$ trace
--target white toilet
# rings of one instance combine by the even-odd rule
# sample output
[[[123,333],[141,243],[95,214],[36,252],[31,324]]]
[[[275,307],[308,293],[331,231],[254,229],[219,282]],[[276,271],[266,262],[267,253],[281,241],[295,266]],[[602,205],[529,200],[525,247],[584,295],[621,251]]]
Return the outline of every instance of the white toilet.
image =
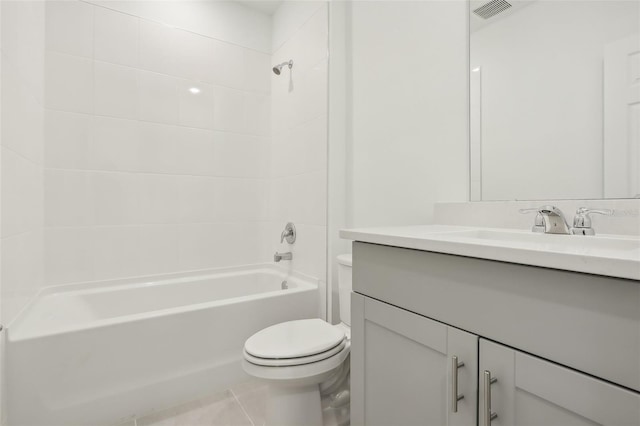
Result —
[[[245,342],[243,368],[249,375],[267,381],[269,385],[266,422],[266,426],[323,426],[323,408],[325,414],[324,424],[339,424],[348,423],[348,414],[349,393],[348,389],[350,341],[350,296],[352,289],[352,260],[349,254],[336,257],[339,263],[339,292],[341,324],[332,325],[320,319],[310,319],[285,322],[263,329],[252,336]],[[329,414],[334,418],[328,421]],[[324,408],[321,400],[324,396]]]

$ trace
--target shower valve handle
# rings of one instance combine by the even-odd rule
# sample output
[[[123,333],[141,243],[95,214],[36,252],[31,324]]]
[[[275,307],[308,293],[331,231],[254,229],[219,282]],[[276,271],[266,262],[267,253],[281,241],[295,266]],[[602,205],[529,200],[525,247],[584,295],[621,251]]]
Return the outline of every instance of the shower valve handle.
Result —
[[[290,223],[287,223],[284,230],[282,231],[281,236],[281,243],[283,243],[286,238],[287,243],[292,244],[296,241],[296,229],[293,223],[289,222]]]

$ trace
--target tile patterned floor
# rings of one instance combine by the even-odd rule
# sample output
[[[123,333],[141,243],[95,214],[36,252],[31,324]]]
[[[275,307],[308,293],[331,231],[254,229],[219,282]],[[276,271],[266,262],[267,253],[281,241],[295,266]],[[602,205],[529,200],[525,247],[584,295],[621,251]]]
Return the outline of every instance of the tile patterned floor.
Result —
[[[267,388],[264,384],[253,382],[247,382],[238,385],[226,391],[178,406],[163,410],[123,423],[117,426],[263,426],[266,407]]]

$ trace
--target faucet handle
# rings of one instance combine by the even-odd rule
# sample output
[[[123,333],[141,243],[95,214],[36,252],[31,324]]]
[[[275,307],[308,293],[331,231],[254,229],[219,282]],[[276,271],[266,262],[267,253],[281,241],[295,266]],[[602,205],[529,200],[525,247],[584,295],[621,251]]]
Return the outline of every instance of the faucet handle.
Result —
[[[586,233],[581,231],[577,232],[573,232],[574,234],[591,235],[595,234],[592,230],[592,223],[590,215],[592,213],[604,215],[613,215],[614,211],[611,209],[595,209],[584,207],[579,207],[576,211],[573,223],[573,227],[581,230],[586,229],[590,229],[591,231]]]
[[[526,213],[534,211],[536,211],[541,214],[552,214],[560,216],[564,216],[561,210],[557,207],[552,205],[543,205],[543,206],[536,208],[531,208],[519,209],[520,213]]]
[[[591,213],[593,213],[605,215],[613,215],[614,211],[611,209],[594,209],[586,207],[579,207],[576,211],[577,216],[578,215],[587,215]]]
[[[287,223],[284,230],[282,231],[281,236],[281,243],[282,243],[286,240],[289,244],[293,244],[296,240],[296,230],[295,226],[292,222],[288,222],[290,223]]]
[[[532,232],[539,233],[544,233],[545,231],[544,219],[540,213],[540,208],[522,208],[524,209],[519,209],[519,213],[524,214],[532,213],[533,212],[537,213],[535,219],[534,225],[532,227]]]

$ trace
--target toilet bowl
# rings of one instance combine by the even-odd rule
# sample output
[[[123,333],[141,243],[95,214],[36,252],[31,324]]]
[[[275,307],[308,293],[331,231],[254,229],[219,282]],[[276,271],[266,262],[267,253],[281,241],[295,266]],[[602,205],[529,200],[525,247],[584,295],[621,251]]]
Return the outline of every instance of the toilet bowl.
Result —
[[[267,403],[266,426],[296,426],[300,425],[319,426],[332,423],[344,424],[349,414],[349,397],[348,382],[349,378],[350,328],[351,255],[342,255],[338,257],[339,267],[339,288],[341,323],[337,325],[332,325],[320,319],[310,319],[285,322],[263,329],[245,341],[243,367],[249,375],[267,382],[269,386]],[[330,421],[327,417],[334,417]]]

